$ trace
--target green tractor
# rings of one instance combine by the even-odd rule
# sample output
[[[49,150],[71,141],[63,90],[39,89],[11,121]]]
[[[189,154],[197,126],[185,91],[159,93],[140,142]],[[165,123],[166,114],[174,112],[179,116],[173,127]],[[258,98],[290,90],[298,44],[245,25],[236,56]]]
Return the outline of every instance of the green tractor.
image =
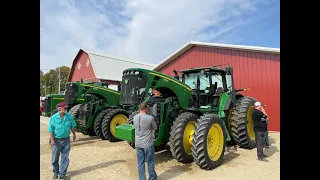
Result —
[[[104,140],[108,140],[112,142],[120,140],[114,137],[114,127],[119,124],[125,124],[130,113],[123,109],[119,104],[120,92],[108,88],[108,83],[102,82],[97,82],[93,83],[80,81],[82,82],[70,82],[66,84],[65,101],[70,107],[69,112],[74,118],[77,124],[77,131],[81,132],[86,135],[93,136],[97,136]],[[74,104],[78,97],[85,97],[85,102],[81,104],[75,105]],[[119,91],[120,86],[119,84],[118,89]],[[104,120],[104,124],[102,123]]]
[[[242,148],[253,149],[256,145],[255,138],[255,134],[253,130],[253,123],[251,115],[254,108],[255,98],[244,96],[238,93],[249,89],[234,89],[233,72],[232,67],[219,68],[217,67],[207,67],[181,71],[181,78],[175,70],[175,78],[160,73],[144,69],[134,68],[125,70],[123,76],[123,82],[122,91],[132,92],[132,94],[125,94],[121,93],[121,100],[126,100],[131,103],[146,101],[149,105],[149,114],[154,116],[156,122],[159,126],[154,135],[154,147],[162,149],[166,146],[170,150],[172,155],[178,162],[185,163],[189,163],[194,161],[203,169],[209,170],[213,169],[221,164],[224,154],[226,146],[237,144]],[[133,116],[139,113],[136,111],[131,114],[127,124],[116,127],[116,137],[120,139],[128,141],[131,146],[134,147],[134,138],[135,130],[132,124]],[[162,96],[154,96],[150,93],[154,90],[160,92]]]
[[[64,101],[64,94],[48,94],[50,95],[46,95],[44,102],[44,106],[42,114],[43,116],[50,117],[55,114],[58,110],[56,108],[57,104]],[[78,98],[75,102],[75,104],[79,104],[84,102],[84,98]]]

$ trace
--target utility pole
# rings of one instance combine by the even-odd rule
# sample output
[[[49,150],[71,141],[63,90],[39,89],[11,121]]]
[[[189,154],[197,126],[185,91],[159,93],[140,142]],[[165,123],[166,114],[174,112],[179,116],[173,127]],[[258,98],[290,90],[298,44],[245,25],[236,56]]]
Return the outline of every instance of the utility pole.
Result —
[[[60,65],[59,67],[59,83],[58,90],[58,94],[60,94],[60,86],[61,76]]]

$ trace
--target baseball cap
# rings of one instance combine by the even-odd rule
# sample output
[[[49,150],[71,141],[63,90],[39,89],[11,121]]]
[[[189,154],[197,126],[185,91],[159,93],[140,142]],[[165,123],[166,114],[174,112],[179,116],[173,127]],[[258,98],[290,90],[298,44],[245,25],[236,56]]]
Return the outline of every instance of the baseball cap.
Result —
[[[64,102],[62,102],[58,104],[57,107],[60,108],[67,108],[69,106]]]
[[[266,106],[262,103],[257,101],[257,102],[254,103],[254,105],[255,107],[260,106]]]

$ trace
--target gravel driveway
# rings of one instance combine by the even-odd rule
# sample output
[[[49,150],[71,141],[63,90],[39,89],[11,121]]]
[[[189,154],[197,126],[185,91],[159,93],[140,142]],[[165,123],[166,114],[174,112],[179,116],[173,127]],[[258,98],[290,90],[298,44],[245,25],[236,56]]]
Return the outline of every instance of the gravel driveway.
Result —
[[[280,179],[280,133],[269,133],[272,146],[264,151],[268,157],[269,162],[261,162],[257,160],[256,153],[256,149],[248,150],[238,148],[237,150],[230,153],[226,152],[224,158],[224,163],[219,167],[211,171],[206,171],[199,168],[194,162],[189,164],[182,164],[173,159],[170,153],[166,151],[156,153],[156,171],[160,180],[175,179],[198,179],[196,180],[205,179],[234,180],[246,179],[247,180],[276,180]],[[128,146],[126,142],[111,143],[95,137],[90,137],[77,132],[77,142],[72,142],[72,146],[70,156],[70,163],[67,174],[73,179],[80,180],[106,180],[104,179],[121,180],[130,179],[134,180],[138,179],[136,158],[134,149]],[[48,142],[47,124],[48,118],[44,117],[40,117],[40,176],[41,180],[52,180],[51,151]]]

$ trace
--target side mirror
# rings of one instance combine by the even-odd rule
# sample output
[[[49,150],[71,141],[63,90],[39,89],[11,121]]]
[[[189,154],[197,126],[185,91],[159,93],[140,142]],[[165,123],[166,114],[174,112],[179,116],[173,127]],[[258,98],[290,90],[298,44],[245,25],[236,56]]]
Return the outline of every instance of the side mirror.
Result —
[[[174,74],[175,74],[174,77],[175,79],[179,80],[179,76],[177,71],[175,70],[173,70]]]

